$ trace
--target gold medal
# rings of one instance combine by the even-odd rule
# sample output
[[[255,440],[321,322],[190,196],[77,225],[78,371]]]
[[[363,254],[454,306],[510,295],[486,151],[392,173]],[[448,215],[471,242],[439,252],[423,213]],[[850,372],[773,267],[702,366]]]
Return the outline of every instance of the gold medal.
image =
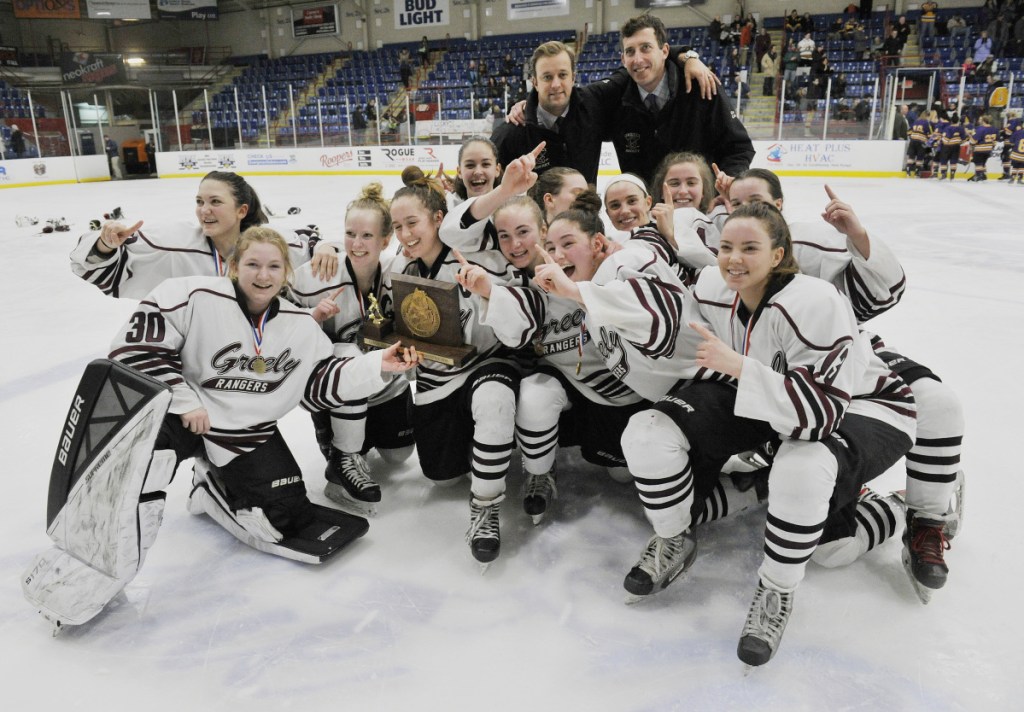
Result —
[[[261,356],[257,356],[252,362],[252,370],[258,374],[263,375],[267,370],[267,361]]]
[[[577,376],[579,376],[581,372],[582,364],[582,360],[579,360],[576,366],[575,372]]]
[[[407,326],[414,336],[426,339],[433,337],[439,329],[441,323],[439,310],[434,300],[421,289],[416,288],[413,292],[404,298],[400,306],[400,312]]]

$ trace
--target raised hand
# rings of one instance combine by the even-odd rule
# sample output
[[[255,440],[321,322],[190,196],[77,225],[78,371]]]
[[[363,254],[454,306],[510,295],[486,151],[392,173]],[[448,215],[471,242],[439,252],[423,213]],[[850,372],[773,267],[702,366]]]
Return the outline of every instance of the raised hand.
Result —
[[[870,258],[870,241],[866,231],[850,205],[840,200],[827,183],[824,187],[830,200],[822,214],[823,219],[840,232],[848,237],[865,259]]]
[[[534,185],[538,177],[534,170],[537,158],[546,146],[546,142],[542,142],[530,152],[513,160],[505,168],[500,187],[507,194],[517,195],[525,193]]]
[[[715,187],[718,197],[722,198],[722,204],[726,206],[727,210],[731,213],[732,207],[729,198],[729,194],[734,178],[726,173],[720,170],[716,163],[712,163],[712,168],[715,175]]]
[[[114,221],[108,221],[103,223],[96,243],[96,247],[99,252],[103,254],[109,254],[115,251],[133,234],[142,226],[144,221],[140,220],[129,228],[122,223]]]
[[[480,266],[469,263],[457,249],[453,249],[452,253],[460,263],[460,270],[455,276],[455,281],[468,291],[488,300],[492,290],[492,284],[485,270]]]
[[[662,202],[655,204],[651,210],[651,216],[657,226],[658,231],[661,235],[674,249],[678,250],[678,246],[674,237],[674,201],[672,195],[672,189],[665,181],[662,185]]]
[[[444,190],[448,193],[455,193],[455,185],[453,179],[446,174],[443,169],[443,163],[440,163],[436,174],[436,179],[440,182]]]
[[[341,312],[336,300],[345,288],[343,285],[326,297],[322,298],[315,308],[311,311],[311,315],[319,324]]]
[[[696,352],[696,364],[714,371],[728,375],[738,379],[742,370],[744,357],[723,342],[701,323],[690,322],[689,327],[698,333],[704,339],[698,346]]]
[[[578,286],[566,275],[563,267],[558,264],[549,253],[538,245],[534,245],[533,249],[539,251],[544,262],[536,267],[533,281],[539,288],[548,293],[574,300],[582,303]]]

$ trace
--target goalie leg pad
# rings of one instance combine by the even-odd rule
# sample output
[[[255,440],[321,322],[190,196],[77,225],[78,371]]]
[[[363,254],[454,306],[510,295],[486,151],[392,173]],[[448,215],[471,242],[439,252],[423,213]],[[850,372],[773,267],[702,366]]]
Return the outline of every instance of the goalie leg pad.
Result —
[[[212,467],[204,460],[197,457],[193,487],[189,501],[189,510],[195,514],[206,513],[237,539],[260,551],[307,563],[321,563],[353,540],[363,535],[368,530],[368,522],[363,518],[311,503],[307,498],[299,469],[280,434],[276,433],[272,439],[256,450],[233,461],[223,468]]]

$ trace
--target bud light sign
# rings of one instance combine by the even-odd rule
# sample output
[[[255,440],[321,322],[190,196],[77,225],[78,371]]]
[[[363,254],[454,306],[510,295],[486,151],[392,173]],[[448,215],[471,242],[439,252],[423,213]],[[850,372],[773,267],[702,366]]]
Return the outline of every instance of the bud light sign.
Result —
[[[407,28],[424,28],[436,26],[446,26],[450,24],[450,17],[449,0],[395,0],[396,29]]]

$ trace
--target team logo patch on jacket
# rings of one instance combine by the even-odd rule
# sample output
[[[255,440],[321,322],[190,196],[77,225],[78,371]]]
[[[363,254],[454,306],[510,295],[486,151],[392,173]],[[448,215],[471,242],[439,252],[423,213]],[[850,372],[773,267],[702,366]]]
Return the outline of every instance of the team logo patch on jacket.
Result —
[[[640,145],[641,141],[641,135],[638,133],[626,133],[623,135],[624,149],[626,153],[640,153],[641,147]]]

